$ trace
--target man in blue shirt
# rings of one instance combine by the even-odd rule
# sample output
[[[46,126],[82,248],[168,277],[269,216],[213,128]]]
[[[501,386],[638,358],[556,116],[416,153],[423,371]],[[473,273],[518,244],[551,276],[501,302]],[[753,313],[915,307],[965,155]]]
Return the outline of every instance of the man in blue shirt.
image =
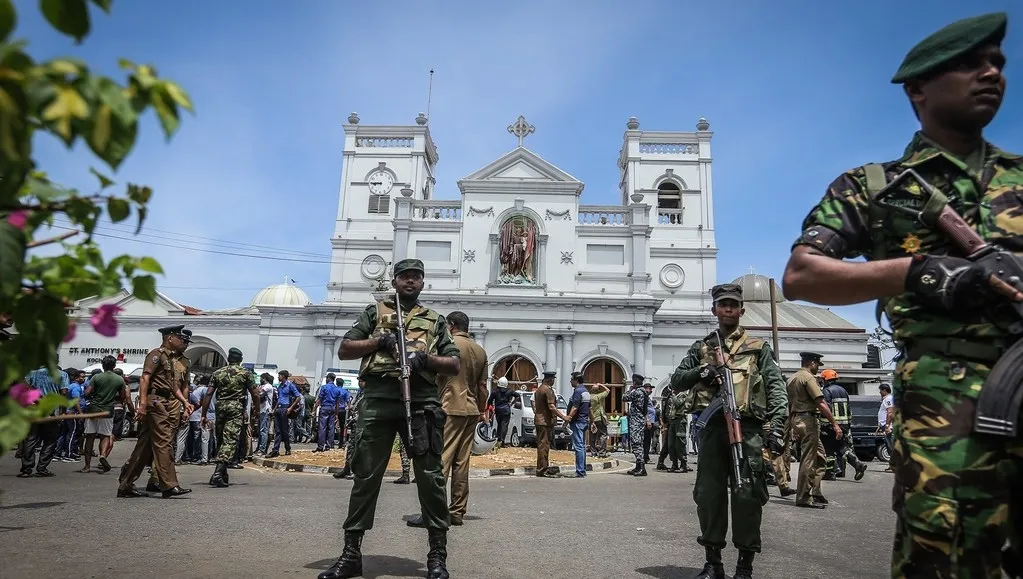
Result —
[[[335,409],[337,414],[338,434],[338,448],[345,447],[345,426],[347,418],[347,411],[348,407],[351,402],[351,395],[349,391],[344,388],[345,382],[343,378],[336,378],[335,383],[341,391]]]
[[[274,421],[276,434],[273,451],[266,458],[274,458],[280,456],[279,450],[282,442],[285,446],[285,455],[291,455],[289,414],[297,416],[298,405],[303,403],[303,398],[294,383],[289,380],[291,374],[285,370],[281,370],[278,376],[280,383],[277,389],[277,400],[274,406]]]
[[[63,462],[76,462],[80,460],[79,446],[84,425],[82,419],[67,419],[60,421],[59,436],[56,448],[55,460]],[[79,370],[74,370],[68,373],[69,378],[73,378],[70,382],[68,388],[62,392],[70,400],[78,399],[79,403],[63,410],[64,414],[80,414],[85,402],[83,397],[86,378],[86,372]]]
[[[51,477],[55,475],[48,469],[48,465],[53,459],[60,430],[59,421],[32,424],[28,435],[21,443],[21,456],[22,464],[18,477],[23,478],[31,477],[35,468],[35,475],[41,477]],[[59,369],[55,381],[48,368],[44,367],[33,371],[26,377],[25,381],[29,387],[40,391],[41,395],[58,394],[63,390],[69,390],[69,379],[67,373]],[[36,453],[39,449],[39,460],[36,464]],[[61,409],[56,409],[53,414],[58,414]]]
[[[568,415],[572,433],[575,458],[576,479],[586,477],[586,455],[585,434],[589,424],[591,397],[583,382],[583,375],[577,371],[571,374],[571,383],[573,387],[573,392],[570,399]]]
[[[338,418],[337,411],[339,400],[343,392],[343,388],[338,387],[335,381],[336,377],[332,372],[326,375],[326,383],[319,388],[314,406],[314,412],[317,416],[317,447],[313,452],[319,452],[332,449],[335,435],[335,425]]]

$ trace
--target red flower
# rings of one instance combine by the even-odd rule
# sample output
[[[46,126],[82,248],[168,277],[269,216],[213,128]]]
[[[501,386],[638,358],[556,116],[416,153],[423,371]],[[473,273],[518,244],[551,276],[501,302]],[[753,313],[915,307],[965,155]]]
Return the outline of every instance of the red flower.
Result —
[[[95,331],[99,334],[108,337],[116,336],[118,329],[116,314],[124,310],[118,306],[113,304],[104,304],[98,308],[91,318],[90,322]]]
[[[17,210],[10,213],[7,218],[7,222],[14,227],[20,230],[24,230],[30,213],[26,210]]]

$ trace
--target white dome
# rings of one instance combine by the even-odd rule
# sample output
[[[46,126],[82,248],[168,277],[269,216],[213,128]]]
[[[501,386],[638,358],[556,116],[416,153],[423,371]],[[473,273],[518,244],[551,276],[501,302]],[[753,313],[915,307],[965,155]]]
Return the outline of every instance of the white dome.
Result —
[[[269,286],[259,291],[251,301],[250,306],[256,307],[263,306],[288,307],[302,307],[311,304],[311,300],[307,294],[301,289],[291,284],[282,283]]]
[[[731,283],[742,286],[744,302],[770,302],[770,279],[762,275],[750,273],[735,279]],[[786,300],[776,282],[775,285],[776,299],[779,304]]]

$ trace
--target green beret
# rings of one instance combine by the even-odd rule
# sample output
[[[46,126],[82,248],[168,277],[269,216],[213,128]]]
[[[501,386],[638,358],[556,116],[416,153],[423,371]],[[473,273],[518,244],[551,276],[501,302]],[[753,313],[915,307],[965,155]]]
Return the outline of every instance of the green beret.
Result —
[[[953,22],[927,37],[911,49],[904,59],[900,67],[890,81],[895,84],[900,84],[932,71],[988,42],[1000,44],[1006,33],[1008,15],[1004,12],[997,12],[973,17]]]
[[[407,271],[418,271],[425,274],[425,270],[423,262],[418,259],[403,259],[395,264],[393,268],[393,276],[396,277],[401,273]]]
[[[235,347],[231,347],[228,352],[228,358],[241,360],[243,358],[243,354],[241,350]]]
[[[720,284],[711,288],[710,292],[715,303],[722,299],[733,299],[741,303],[743,302],[742,287],[737,284],[727,283],[729,284]]]

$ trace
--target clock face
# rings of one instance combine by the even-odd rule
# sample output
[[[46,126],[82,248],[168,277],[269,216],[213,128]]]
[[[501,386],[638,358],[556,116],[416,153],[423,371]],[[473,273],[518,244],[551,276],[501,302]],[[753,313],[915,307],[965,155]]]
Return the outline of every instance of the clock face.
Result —
[[[370,175],[368,181],[371,193],[379,195],[383,195],[389,193],[394,184],[393,178],[387,171],[376,171]]]

